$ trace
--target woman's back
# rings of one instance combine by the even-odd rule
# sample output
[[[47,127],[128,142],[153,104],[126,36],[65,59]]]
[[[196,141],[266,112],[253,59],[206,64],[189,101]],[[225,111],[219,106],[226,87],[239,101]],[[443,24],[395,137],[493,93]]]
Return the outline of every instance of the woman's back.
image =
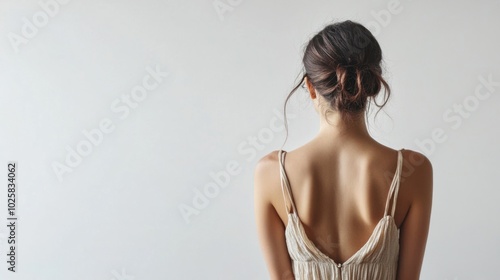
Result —
[[[397,168],[398,158],[398,151],[383,147],[374,149],[338,150],[326,151],[311,143],[298,149],[286,153],[286,158],[283,165],[290,184],[291,190],[298,214],[304,226],[304,230],[314,243],[329,257],[340,262],[344,262],[366,243],[374,228],[383,216],[387,196]],[[398,229],[408,209],[408,199],[399,199],[395,215],[395,221]],[[287,215],[283,201],[282,205],[275,205],[284,224],[287,225]],[[404,153],[401,165],[404,161]]]
[[[271,267],[271,275],[276,275],[275,279],[418,279],[427,238],[432,192],[432,166],[424,155],[408,149],[394,150],[376,143],[356,145],[321,145],[319,139],[292,151],[275,151],[260,159],[256,171],[256,213],[263,247],[268,263],[274,263]]]
[[[286,225],[285,232],[287,247],[292,263],[293,272],[297,279],[360,279],[367,275],[371,275],[373,279],[396,279],[399,245],[399,236],[398,227],[394,219],[403,163],[403,151],[378,151],[352,151],[350,156],[346,155],[346,151],[318,152],[317,145],[310,149],[306,147],[295,151],[293,168],[285,168],[286,151],[278,151],[278,158],[285,213],[280,213]],[[294,173],[297,182],[293,188],[288,173]],[[396,156],[387,160],[387,155],[379,155],[380,152]],[[295,196],[300,198],[300,207],[295,200]]]

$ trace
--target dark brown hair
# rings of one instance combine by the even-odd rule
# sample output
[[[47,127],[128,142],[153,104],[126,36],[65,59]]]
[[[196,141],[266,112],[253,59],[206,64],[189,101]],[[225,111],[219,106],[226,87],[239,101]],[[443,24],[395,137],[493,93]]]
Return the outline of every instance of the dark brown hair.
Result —
[[[377,41],[370,31],[361,24],[349,20],[327,25],[308,42],[305,48],[303,58],[303,74],[301,79],[288,95],[284,105],[284,120],[288,139],[288,127],[286,117],[286,105],[292,95],[304,82],[306,76],[318,94],[328,102],[329,107],[325,114],[330,110],[339,111],[344,121],[349,122],[363,116],[363,112],[367,112],[366,108],[371,98],[380,110],[388,101],[390,94],[389,86],[382,76],[382,51]],[[381,105],[377,104],[375,98],[381,90],[383,85],[385,100]]]

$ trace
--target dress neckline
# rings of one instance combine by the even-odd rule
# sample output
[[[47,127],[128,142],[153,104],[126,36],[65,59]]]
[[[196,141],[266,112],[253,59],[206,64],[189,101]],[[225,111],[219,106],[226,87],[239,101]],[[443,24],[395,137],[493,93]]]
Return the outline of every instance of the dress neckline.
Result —
[[[287,233],[290,226],[291,221],[296,222],[299,228],[302,239],[307,243],[309,243],[305,245],[310,245],[315,251],[327,261],[332,263],[336,266],[343,266],[348,264],[354,260],[362,251],[366,246],[371,243],[372,239],[374,239],[378,228],[383,224],[383,221],[389,220],[390,224],[389,225],[394,228],[398,229],[394,219],[392,215],[386,215],[380,219],[372,231],[368,239],[353,255],[343,262],[338,262],[334,260],[330,257],[321,251],[309,238],[306,233],[301,220],[294,212],[290,212],[292,213],[288,213],[288,222],[285,228],[285,234]]]
[[[290,213],[287,208],[288,222],[285,228],[285,234],[289,231],[290,225],[290,221],[294,222],[299,229],[300,234],[302,238],[309,250],[313,250],[326,261],[331,263],[339,267],[349,264],[354,260],[359,257],[364,248],[368,246],[376,236],[375,233],[378,232],[378,228],[382,225],[384,221],[390,220],[389,223],[390,229],[398,229],[393,217],[397,195],[397,189],[399,189],[399,181],[403,158],[402,152],[405,148],[398,150],[398,160],[395,174],[391,182],[391,186],[389,192],[386,203],[386,208],[384,212],[384,216],[377,222],[368,239],[353,255],[343,262],[337,262],[320,250],[309,238],[306,233],[302,222],[297,213],[291,192],[287,175],[282,162],[283,158],[280,155],[280,163],[282,182],[283,195],[285,196],[284,189],[288,191],[289,198],[292,208]],[[392,215],[389,215],[388,211],[389,201],[395,186],[397,185],[396,192],[393,198]],[[284,188],[283,181],[286,183],[286,188]],[[281,152],[288,153],[284,150],[281,150]],[[286,205],[286,198],[285,203]]]

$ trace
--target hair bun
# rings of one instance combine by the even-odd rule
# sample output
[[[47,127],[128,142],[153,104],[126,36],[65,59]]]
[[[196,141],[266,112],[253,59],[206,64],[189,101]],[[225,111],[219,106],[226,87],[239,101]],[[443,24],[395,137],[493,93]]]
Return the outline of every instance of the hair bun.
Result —
[[[336,84],[329,92],[327,99],[335,103],[338,108],[342,110],[353,111],[358,111],[363,108],[368,97],[376,96],[380,91],[383,83],[379,68],[377,66],[363,65],[346,65],[338,64],[334,73],[332,73],[332,79],[336,80]]]
[[[306,46],[303,59],[305,74],[318,93],[326,99],[330,108],[341,113],[347,120],[358,115],[356,114],[364,111],[370,98],[374,99],[384,86],[386,90],[386,101],[381,105],[375,104],[380,108],[385,105],[390,94],[390,88],[382,76],[382,70],[380,65],[382,60],[382,52],[377,41],[370,31],[360,24],[352,21],[344,21],[327,26],[313,37]]]

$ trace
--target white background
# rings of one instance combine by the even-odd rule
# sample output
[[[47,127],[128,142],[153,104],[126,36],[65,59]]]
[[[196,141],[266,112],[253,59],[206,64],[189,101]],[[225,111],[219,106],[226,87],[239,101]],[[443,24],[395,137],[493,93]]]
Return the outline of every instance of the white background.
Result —
[[[223,11],[217,9],[212,0],[170,1],[62,1],[49,17],[38,1],[1,0],[0,5],[0,179],[0,279],[46,280],[113,279],[157,280],[162,279],[269,279],[257,240],[253,211],[253,170],[258,159],[281,146],[285,138],[285,130],[270,130],[272,121],[281,128],[284,100],[301,69],[301,57],[304,44],[328,23],[349,19],[360,22],[371,29],[382,47],[387,78],[394,91],[388,104],[375,118],[369,118],[370,132],[378,141],[395,149],[404,148],[422,152],[430,158],[434,169],[434,201],[429,239],[421,279],[500,279],[500,211],[498,181],[500,94],[500,76],[499,1],[418,1],[402,0],[350,1],[272,1],[220,0],[231,9]],[[283,149],[292,150],[315,136],[320,122],[304,91],[300,90],[292,98],[287,109],[290,135]],[[8,161],[17,161],[17,273],[7,272],[7,165]],[[106,118],[114,127],[59,180],[52,166],[65,164],[66,157],[87,139],[81,131],[95,131]],[[237,164],[239,172],[229,176],[230,182],[205,202],[204,208],[184,220],[178,207],[192,207],[196,193],[215,180],[210,174],[223,172],[229,164]],[[121,99],[131,95],[155,67],[168,74],[124,115],[111,106],[125,106]],[[433,141],[433,147],[417,144],[432,139],[435,129],[443,134]],[[480,77],[498,83],[488,90],[480,81]],[[460,103],[466,113],[461,115],[456,111]],[[490,94],[479,100],[474,93]],[[35,23],[36,32],[26,26]]]

